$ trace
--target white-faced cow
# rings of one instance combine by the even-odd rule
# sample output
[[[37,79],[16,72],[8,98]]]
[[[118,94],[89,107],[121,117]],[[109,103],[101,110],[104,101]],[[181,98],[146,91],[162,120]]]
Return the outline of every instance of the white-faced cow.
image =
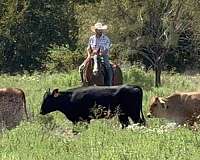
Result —
[[[132,119],[134,123],[139,123],[143,124],[145,121],[142,110],[142,100],[143,94],[142,89],[138,86],[124,85],[119,86],[97,86],[83,87],[72,89],[65,91],[59,91],[56,89],[51,93],[50,91],[45,93],[40,113],[43,115],[55,111],[59,111],[65,114],[66,117],[75,124],[80,121],[90,122],[91,119],[99,118],[112,117],[109,115],[113,115],[117,114],[120,122],[122,124],[122,128],[126,127],[130,124],[128,117]],[[103,111],[103,115],[95,116],[94,110],[99,109],[94,107],[96,106],[100,107],[100,110]]]
[[[18,125],[20,122],[24,117],[25,114],[27,119],[28,117],[28,116],[26,108],[25,94],[24,93],[21,89],[13,88],[4,88],[0,89],[0,129],[5,128],[10,129]]]
[[[165,98],[159,97],[153,97],[151,101],[150,108],[150,113],[146,116],[150,117],[152,116],[160,118],[165,118],[169,120],[173,121],[179,124],[184,124],[186,123],[190,125],[193,125],[193,123],[199,120],[200,116],[200,92],[190,92],[186,93],[175,93]]]

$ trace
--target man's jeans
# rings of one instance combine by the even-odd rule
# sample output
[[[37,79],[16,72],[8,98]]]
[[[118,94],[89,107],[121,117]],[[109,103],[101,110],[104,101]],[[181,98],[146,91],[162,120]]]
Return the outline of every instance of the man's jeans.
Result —
[[[105,85],[110,86],[112,86],[112,82],[113,74],[112,68],[109,61],[109,57],[108,54],[105,54],[100,56],[103,58],[103,61],[105,65],[107,73],[106,82],[105,80]],[[95,55],[94,58],[94,64],[97,64],[97,57],[99,56]]]

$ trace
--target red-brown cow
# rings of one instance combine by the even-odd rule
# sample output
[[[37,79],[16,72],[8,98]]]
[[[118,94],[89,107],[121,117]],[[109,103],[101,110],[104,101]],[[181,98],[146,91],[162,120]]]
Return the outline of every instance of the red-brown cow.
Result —
[[[18,125],[20,122],[24,117],[24,114],[28,120],[28,116],[26,108],[26,103],[25,96],[24,92],[20,89],[16,88],[1,88],[0,91],[0,129],[5,128],[10,129]]]

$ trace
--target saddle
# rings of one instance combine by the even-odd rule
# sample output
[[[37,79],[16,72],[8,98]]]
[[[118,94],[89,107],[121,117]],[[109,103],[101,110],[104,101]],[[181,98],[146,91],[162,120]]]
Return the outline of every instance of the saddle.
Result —
[[[108,71],[104,62],[103,58],[101,57],[99,57],[98,60],[98,68],[97,72],[92,72],[94,71],[93,66],[94,68],[94,61],[92,57],[88,62],[87,60],[85,67],[84,65],[80,71],[81,76],[81,80],[83,84],[86,83],[90,84],[88,83],[91,81],[92,77],[94,77],[95,76],[100,78],[101,76],[99,75],[102,75],[104,79],[104,85],[105,83],[108,79]],[[113,76],[112,81],[114,81],[114,77],[116,65],[114,65],[111,61],[110,63],[111,67]]]

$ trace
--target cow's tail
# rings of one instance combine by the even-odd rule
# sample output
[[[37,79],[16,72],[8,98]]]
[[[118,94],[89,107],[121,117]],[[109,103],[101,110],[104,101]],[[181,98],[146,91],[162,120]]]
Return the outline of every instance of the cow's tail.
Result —
[[[22,99],[24,103],[24,110],[26,117],[27,120],[29,120],[29,118],[27,110],[26,102],[25,93],[21,90],[22,95]]]
[[[139,97],[140,101],[140,106],[139,104],[140,108],[140,114],[141,112],[140,122],[141,124],[146,125],[146,121],[144,116],[142,108],[143,108],[142,105],[143,107],[142,103],[143,99],[143,91],[141,87],[138,87],[140,95],[140,99]]]

